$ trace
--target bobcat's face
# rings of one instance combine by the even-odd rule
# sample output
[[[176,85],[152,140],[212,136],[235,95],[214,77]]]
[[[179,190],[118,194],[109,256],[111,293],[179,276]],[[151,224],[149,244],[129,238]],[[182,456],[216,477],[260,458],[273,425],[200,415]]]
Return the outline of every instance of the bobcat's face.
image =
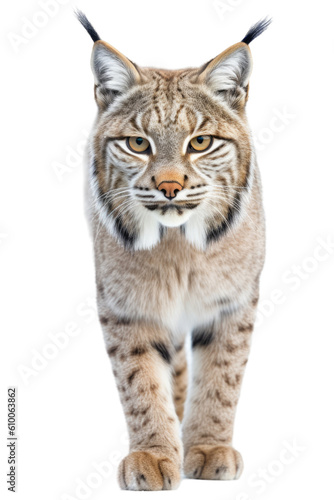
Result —
[[[201,68],[171,71],[137,67],[105,42],[97,41],[93,48],[92,66],[95,77],[95,95],[99,110],[98,117],[91,144],[91,167],[90,180],[96,208],[103,223],[125,246],[135,249],[150,248],[162,239],[166,227],[179,227],[189,242],[201,249],[224,233],[235,222],[242,211],[252,181],[252,151],[244,109],[247,98],[249,77],[251,65],[249,49],[245,43],[237,44]]]

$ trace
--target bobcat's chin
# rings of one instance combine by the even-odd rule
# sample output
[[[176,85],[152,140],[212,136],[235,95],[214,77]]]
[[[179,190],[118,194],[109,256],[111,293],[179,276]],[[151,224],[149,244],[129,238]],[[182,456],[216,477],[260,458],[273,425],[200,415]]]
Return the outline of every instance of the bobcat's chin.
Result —
[[[191,211],[186,209],[182,209],[182,211],[172,210],[167,211],[169,212],[163,213],[154,213],[154,215],[160,224],[166,227],[178,227],[182,225],[188,221],[192,215]]]

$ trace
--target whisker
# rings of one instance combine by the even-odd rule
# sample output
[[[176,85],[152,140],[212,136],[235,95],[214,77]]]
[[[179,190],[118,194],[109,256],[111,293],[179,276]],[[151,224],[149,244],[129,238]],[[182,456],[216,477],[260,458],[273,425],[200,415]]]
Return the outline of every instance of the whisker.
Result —
[[[224,185],[210,184],[209,186],[211,187],[220,189],[225,190],[235,189],[240,190],[246,190],[249,188],[245,186],[241,186],[229,185],[228,186]]]

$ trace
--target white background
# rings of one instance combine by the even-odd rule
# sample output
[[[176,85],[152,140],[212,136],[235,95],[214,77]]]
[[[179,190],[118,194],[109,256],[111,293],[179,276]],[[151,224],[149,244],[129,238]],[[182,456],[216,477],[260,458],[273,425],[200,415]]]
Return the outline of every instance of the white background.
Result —
[[[6,490],[7,455],[6,444],[6,397],[8,385],[18,386],[18,477],[16,498],[20,500],[118,499],[141,495],[151,499],[159,496],[241,500],[263,498],[268,500],[330,498],[333,494],[333,303],[334,239],[333,216],[333,110],[332,19],[329,1],[222,0],[219,10],[213,0],[146,0],[61,2],[53,16],[44,15],[39,0],[18,0],[2,6],[1,105],[2,130],[0,199],[1,317],[1,416],[0,468],[1,498],[12,498]],[[244,456],[245,470],[240,481],[228,482],[184,480],[178,490],[170,493],[120,492],[115,479],[116,464],[127,451],[125,422],[95,311],[95,292],[92,248],[83,211],[83,144],[96,113],[89,62],[92,42],[71,12],[75,4],[85,12],[102,38],[139,64],[173,68],[201,65],[244,36],[250,25],[267,15],[275,19],[270,29],[250,45],[255,62],[247,111],[256,142],[262,176],[267,224],[267,256],[262,281],[259,319],[237,415],[234,444]],[[21,40],[27,19],[41,26]],[[51,336],[60,332],[64,347],[57,348]],[[297,447],[295,455],[283,451],[289,446]],[[105,476],[95,470],[105,461]]]

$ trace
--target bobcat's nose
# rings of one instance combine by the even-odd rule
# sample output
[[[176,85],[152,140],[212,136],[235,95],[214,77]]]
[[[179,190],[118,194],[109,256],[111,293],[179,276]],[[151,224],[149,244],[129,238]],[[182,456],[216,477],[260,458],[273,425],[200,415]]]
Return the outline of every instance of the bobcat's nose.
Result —
[[[183,189],[183,187],[178,181],[172,180],[170,181],[162,181],[157,187],[157,189],[161,191],[167,199],[171,200],[176,197],[177,193]]]

